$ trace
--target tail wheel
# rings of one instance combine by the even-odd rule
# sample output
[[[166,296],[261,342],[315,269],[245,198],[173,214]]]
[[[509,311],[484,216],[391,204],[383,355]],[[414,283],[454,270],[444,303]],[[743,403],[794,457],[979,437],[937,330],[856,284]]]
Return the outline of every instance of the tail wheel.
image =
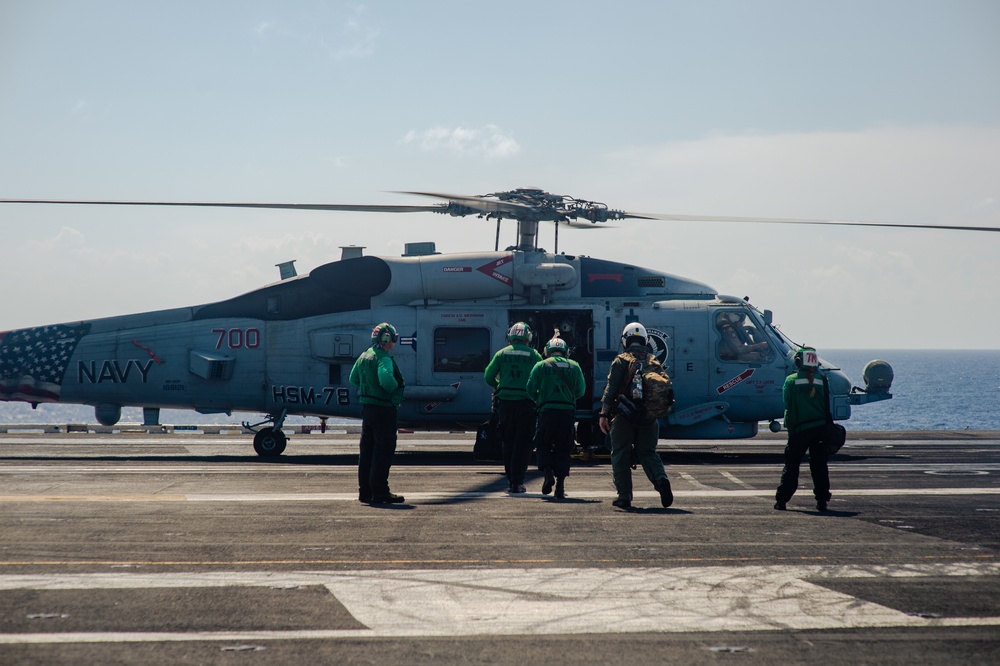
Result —
[[[253,442],[254,450],[259,456],[266,457],[276,457],[282,454],[285,449],[287,441],[287,436],[281,431],[268,427],[262,429],[255,434]]]

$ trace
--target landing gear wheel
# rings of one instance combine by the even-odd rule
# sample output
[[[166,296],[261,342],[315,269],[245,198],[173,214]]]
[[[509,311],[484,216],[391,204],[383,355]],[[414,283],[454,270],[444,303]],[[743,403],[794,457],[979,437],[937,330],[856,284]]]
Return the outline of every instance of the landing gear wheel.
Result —
[[[285,449],[287,441],[285,434],[281,431],[268,427],[262,429],[255,434],[253,442],[254,450],[259,456],[266,457],[276,457],[281,455]]]

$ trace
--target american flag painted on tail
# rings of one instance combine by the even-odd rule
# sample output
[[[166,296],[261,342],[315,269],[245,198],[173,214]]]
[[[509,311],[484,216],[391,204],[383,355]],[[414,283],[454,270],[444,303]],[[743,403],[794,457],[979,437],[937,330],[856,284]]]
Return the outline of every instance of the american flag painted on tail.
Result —
[[[0,332],[0,400],[18,400],[30,402],[53,402],[59,400],[63,379],[69,362],[81,338],[89,332],[90,324],[56,325]]]

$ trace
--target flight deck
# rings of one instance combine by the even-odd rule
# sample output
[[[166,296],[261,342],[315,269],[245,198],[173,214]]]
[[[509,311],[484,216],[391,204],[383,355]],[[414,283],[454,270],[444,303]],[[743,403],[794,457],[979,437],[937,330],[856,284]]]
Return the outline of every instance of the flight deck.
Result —
[[[0,659],[5,663],[227,663],[258,651],[266,662],[525,663],[611,663],[629,661],[715,663],[722,653],[747,653],[754,662],[901,663],[996,663],[1000,649],[1000,432],[851,433],[846,447],[830,461],[833,496],[829,512],[817,512],[806,471],[786,513],[771,508],[782,463],[783,436],[768,433],[746,441],[661,441],[659,449],[674,487],[675,503],[667,510],[637,469],[633,510],[616,510],[609,463],[577,461],[567,481],[565,501],[540,494],[541,476],[528,476],[526,494],[509,496],[500,465],[471,460],[472,433],[403,433],[390,478],[393,491],[406,496],[403,505],[370,506],[357,501],[357,435],[352,432],[296,433],[287,454],[271,460],[254,455],[241,432],[198,431],[41,432],[14,427],[0,436]]]

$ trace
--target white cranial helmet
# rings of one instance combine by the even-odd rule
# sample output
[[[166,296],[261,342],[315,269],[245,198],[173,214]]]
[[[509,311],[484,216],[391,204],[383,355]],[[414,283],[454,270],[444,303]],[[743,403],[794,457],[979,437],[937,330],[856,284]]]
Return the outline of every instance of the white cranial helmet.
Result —
[[[638,337],[642,339],[642,344],[646,344],[648,337],[647,332],[644,326],[637,322],[631,322],[624,327],[621,338],[623,346],[628,346],[627,339],[634,337]]]

